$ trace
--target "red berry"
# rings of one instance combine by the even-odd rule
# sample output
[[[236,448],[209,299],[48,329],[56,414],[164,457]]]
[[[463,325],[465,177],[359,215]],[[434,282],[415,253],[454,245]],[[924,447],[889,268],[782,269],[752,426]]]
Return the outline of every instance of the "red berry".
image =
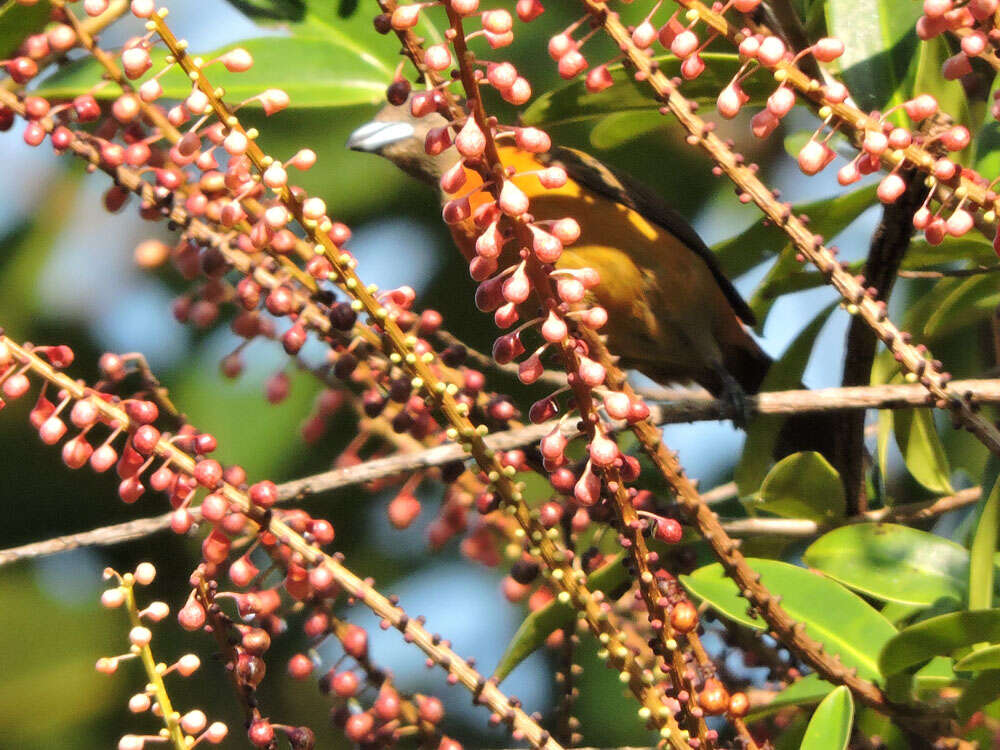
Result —
[[[346,698],[351,697],[355,695],[359,686],[359,679],[355,673],[348,671],[336,673],[331,682],[332,689],[338,696]]]
[[[298,680],[303,680],[308,678],[312,672],[314,666],[312,661],[304,654],[296,654],[289,660],[288,667],[288,671],[291,677]]]
[[[657,539],[668,544],[675,544],[679,542],[683,535],[683,530],[680,523],[674,519],[670,518],[658,518],[656,522],[655,534]]]
[[[144,456],[148,456],[152,454],[160,438],[160,431],[151,425],[146,424],[139,428],[132,437],[132,444],[137,451]]]
[[[209,488],[213,488],[217,486],[221,480],[222,476],[222,468],[218,461],[210,459],[205,459],[196,464],[194,470],[194,476],[200,485]]]
[[[248,738],[251,743],[258,747],[268,747],[274,740],[275,735],[273,727],[269,721],[265,719],[254,720],[248,730]]]
[[[374,725],[374,720],[371,714],[366,712],[352,715],[348,718],[344,727],[345,734],[351,741],[359,743],[363,742],[365,738],[371,731]]]
[[[252,485],[249,491],[249,495],[251,502],[264,508],[270,508],[278,501],[278,494],[276,485],[269,480],[265,480]]]
[[[368,637],[366,631],[359,626],[351,624],[347,628],[346,632],[341,639],[344,650],[351,656],[356,659],[360,659],[366,657],[368,646]]]

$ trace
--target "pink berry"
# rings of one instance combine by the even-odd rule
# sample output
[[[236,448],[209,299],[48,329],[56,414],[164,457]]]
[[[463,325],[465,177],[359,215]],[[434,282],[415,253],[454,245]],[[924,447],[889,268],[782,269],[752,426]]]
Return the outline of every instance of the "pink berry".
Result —
[[[775,36],[768,36],[762,41],[757,54],[758,59],[766,66],[771,66],[775,65],[784,57],[786,50],[784,42],[779,38]]]
[[[470,116],[454,140],[456,148],[463,157],[470,158],[475,158],[480,156],[484,153],[486,142],[485,137],[474,118]]]
[[[904,103],[903,107],[912,121],[918,122],[935,113],[938,108],[938,104],[935,98],[928,94],[921,94],[915,98]]]
[[[502,9],[486,11],[482,15],[482,24],[484,29],[493,34],[500,35],[505,34],[511,31],[513,24],[513,20],[511,14],[507,11]]]
[[[557,62],[567,53],[576,49],[576,43],[568,34],[562,33],[551,37],[548,44],[548,52],[551,58]]]
[[[39,433],[42,441],[49,445],[53,445],[60,441],[67,431],[66,425],[59,417],[53,416],[45,420],[40,427]]]
[[[889,204],[894,202],[902,195],[906,188],[905,181],[897,174],[893,173],[886,176],[880,183],[877,190],[877,194],[880,200],[884,203]]]
[[[798,157],[798,163],[802,171],[808,175],[815,175],[824,168],[835,155],[829,147],[822,143],[815,141],[809,141],[800,151]]]
[[[771,134],[778,126],[780,122],[778,118],[768,110],[764,109],[751,118],[751,129],[755,136],[759,138],[765,138]]]
[[[782,118],[793,108],[796,102],[795,93],[785,86],[781,86],[774,91],[769,97],[767,101],[767,110],[777,118]]]
[[[595,465],[604,468],[608,467],[613,464],[619,453],[618,447],[614,441],[601,434],[597,434],[591,442],[589,448],[589,454],[591,459]]]
[[[600,65],[591,69],[588,73],[585,80],[585,85],[588,92],[593,93],[597,93],[606,89],[613,85],[614,81],[612,76],[606,65]]]
[[[93,469],[99,473],[103,473],[112,467],[118,458],[117,452],[110,444],[104,444],[92,452],[90,459],[90,463]]]
[[[832,37],[827,37],[821,39],[814,44],[812,48],[813,55],[819,62],[831,62],[841,56],[844,52],[844,43],[839,39]]]
[[[699,42],[697,35],[689,29],[685,29],[676,36],[671,44],[670,49],[673,54],[682,59],[689,57],[697,49]]]
[[[737,116],[745,100],[744,95],[738,83],[734,82],[725,87],[720,93],[717,99],[717,109],[722,116],[727,119],[731,119]]]
[[[578,50],[574,49],[569,51],[560,58],[557,65],[558,72],[561,77],[568,80],[573,78],[587,68],[588,64],[584,56]]]
[[[960,237],[969,231],[973,226],[973,219],[970,213],[961,208],[954,211],[947,221],[946,224],[948,234],[955,237]]]

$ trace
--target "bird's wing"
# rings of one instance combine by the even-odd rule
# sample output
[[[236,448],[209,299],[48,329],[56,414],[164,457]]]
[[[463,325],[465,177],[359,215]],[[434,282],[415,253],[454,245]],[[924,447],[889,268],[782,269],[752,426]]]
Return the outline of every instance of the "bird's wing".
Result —
[[[686,220],[651,189],[634,178],[578,150],[562,147],[553,147],[549,153],[538,158],[544,163],[562,165],[570,178],[586,188],[606,198],[622,204],[635,211],[651,222],[667,230],[694,252],[705,262],[738,317],[746,324],[752,326],[757,323],[754,313],[720,268],[714,255]]]

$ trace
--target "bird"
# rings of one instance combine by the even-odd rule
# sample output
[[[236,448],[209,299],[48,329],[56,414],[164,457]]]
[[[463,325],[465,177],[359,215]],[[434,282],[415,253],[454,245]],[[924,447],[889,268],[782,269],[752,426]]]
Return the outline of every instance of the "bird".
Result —
[[[562,187],[546,188],[529,176],[516,183],[530,197],[530,212],[535,221],[554,221],[570,215],[580,226],[580,238],[565,248],[555,264],[556,268],[594,268],[601,278],[589,301],[605,308],[609,317],[603,329],[609,350],[624,368],[636,370],[662,385],[696,383],[730,405],[735,424],[745,427],[749,413],[745,396],[758,393],[773,360],[759,345],[749,329],[757,322],[751,309],[722,270],[711,250],[687,221],[657,193],[629,175],[580,150],[554,146],[541,156],[521,149],[509,138],[496,141],[502,164],[521,174],[560,165],[569,177]],[[415,178],[436,187],[443,202],[451,197],[440,188],[440,178],[462,158],[453,145],[433,156],[425,150],[425,139],[430,129],[447,127],[447,119],[436,113],[415,118],[408,103],[386,105],[373,120],[357,128],[347,140],[347,148],[384,157]],[[819,414],[808,414],[786,420],[779,443],[793,447],[831,453],[831,430]],[[470,218],[450,226],[454,240],[466,259],[474,258],[476,231]],[[460,191],[467,194],[481,179],[472,170]],[[477,192],[469,202],[490,200],[484,191]]]

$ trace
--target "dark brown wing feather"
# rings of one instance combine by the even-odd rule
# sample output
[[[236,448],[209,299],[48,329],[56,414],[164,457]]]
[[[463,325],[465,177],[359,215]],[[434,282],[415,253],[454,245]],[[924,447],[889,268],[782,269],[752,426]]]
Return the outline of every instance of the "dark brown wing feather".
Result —
[[[545,163],[560,165],[565,169],[570,178],[597,194],[625,205],[671,233],[704,260],[738,317],[746,324],[752,326],[756,324],[755,315],[720,268],[714,255],[686,220],[651,189],[627,174],[605,164],[581,151],[563,147],[553,147],[551,151],[539,159]]]

